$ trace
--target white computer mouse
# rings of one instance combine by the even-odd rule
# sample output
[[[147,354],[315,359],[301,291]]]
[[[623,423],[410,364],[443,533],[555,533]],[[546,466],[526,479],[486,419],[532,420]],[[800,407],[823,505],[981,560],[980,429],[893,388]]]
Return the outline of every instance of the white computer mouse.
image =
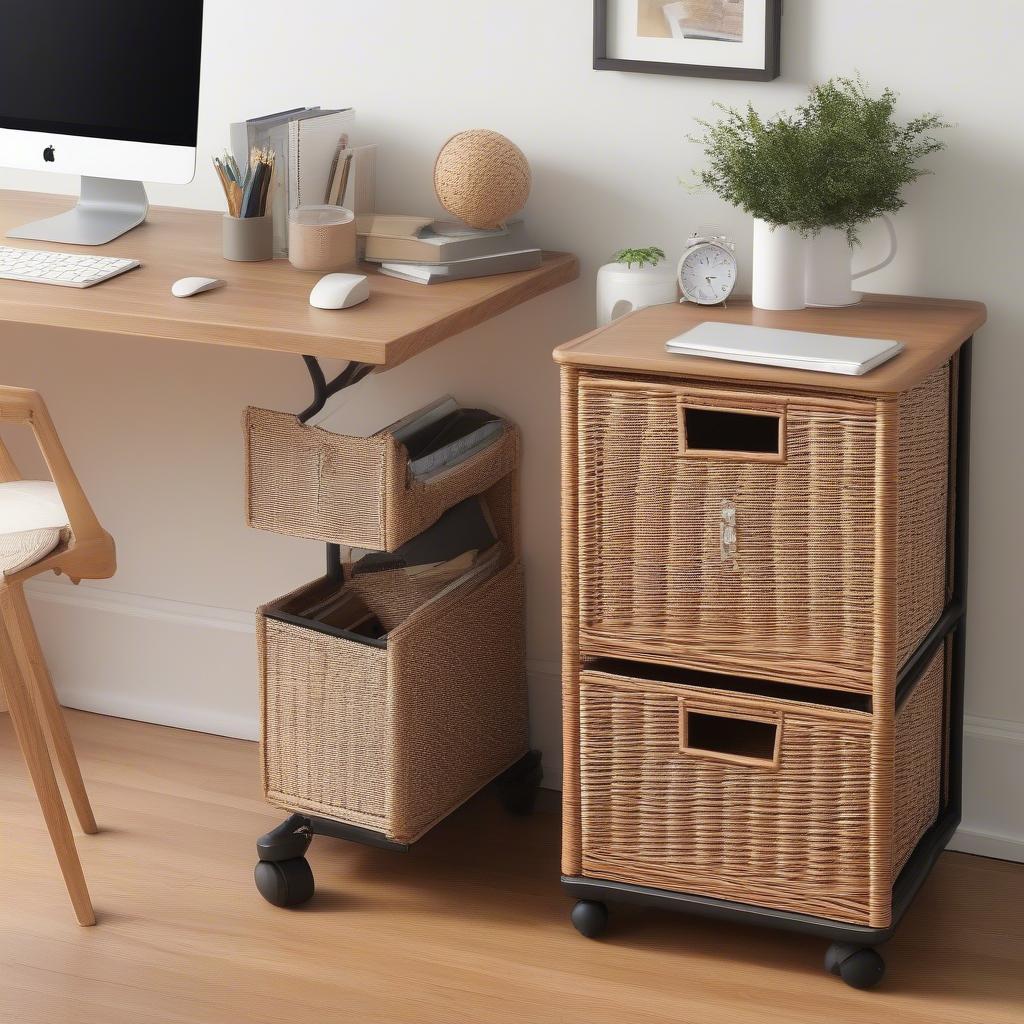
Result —
[[[309,300],[310,305],[320,309],[333,310],[350,308],[367,300],[370,296],[369,279],[363,275],[340,273],[332,273],[323,277],[312,289]]]
[[[205,277],[186,277],[175,282],[172,286],[171,291],[173,296],[181,298],[189,297],[224,286],[227,283],[223,280]]]

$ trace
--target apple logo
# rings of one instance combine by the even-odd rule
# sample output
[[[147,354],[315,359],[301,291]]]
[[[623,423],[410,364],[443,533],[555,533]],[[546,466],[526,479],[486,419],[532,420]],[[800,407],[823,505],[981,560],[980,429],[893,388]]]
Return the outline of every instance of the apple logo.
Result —
[[[55,147],[51,145],[44,149],[43,154],[43,158],[44,162],[55,162]]]

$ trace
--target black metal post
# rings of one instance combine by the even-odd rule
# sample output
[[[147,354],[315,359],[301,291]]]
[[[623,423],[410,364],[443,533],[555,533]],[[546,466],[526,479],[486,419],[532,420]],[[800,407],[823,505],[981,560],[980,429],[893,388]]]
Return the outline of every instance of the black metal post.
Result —
[[[340,391],[357,383],[375,369],[374,365],[352,361],[334,378],[328,383],[318,358],[304,354],[303,360],[310,375],[314,392],[314,401],[298,417],[299,421],[304,423],[317,413],[323,409],[328,399]]]
[[[953,579],[954,601],[960,604],[963,613],[953,639],[949,718],[950,726],[949,757],[949,806],[959,821],[962,811],[963,733],[965,704],[966,644],[968,569],[970,438],[972,358],[973,337],[961,347],[958,362],[955,477]]]
[[[352,361],[332,380],[328,382],[317,357],[304,355],[303,360],[311,379],[314,395],[313,402],[298,415],[299,422],[305,423],[323,409],[331,396],[357,383],[375,369],[373,365]],[[341,545],[328,543],[326,547],[326,576],[333,581],[340,582],[342,578],[341,557]]]

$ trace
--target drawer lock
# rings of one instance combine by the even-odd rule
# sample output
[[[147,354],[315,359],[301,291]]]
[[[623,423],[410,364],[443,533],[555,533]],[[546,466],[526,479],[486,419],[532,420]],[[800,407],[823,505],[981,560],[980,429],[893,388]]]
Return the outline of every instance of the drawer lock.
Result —
[[[737,553],[736,506],[730,499],[722,501],[720,528],[720,549],[722,561],[734,565]]]

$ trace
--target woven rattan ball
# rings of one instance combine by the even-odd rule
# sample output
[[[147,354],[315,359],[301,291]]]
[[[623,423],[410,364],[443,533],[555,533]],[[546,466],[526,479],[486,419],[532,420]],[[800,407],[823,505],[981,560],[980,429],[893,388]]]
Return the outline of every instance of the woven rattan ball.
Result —
[[[487,130],[471,130],[455,135],[442,148],[435,163],[434,182],[437,195],[444,209],[473,228],[495,229],[525,206],[531,188],[531,173],[527,159],[517,146],[501,134]]]

